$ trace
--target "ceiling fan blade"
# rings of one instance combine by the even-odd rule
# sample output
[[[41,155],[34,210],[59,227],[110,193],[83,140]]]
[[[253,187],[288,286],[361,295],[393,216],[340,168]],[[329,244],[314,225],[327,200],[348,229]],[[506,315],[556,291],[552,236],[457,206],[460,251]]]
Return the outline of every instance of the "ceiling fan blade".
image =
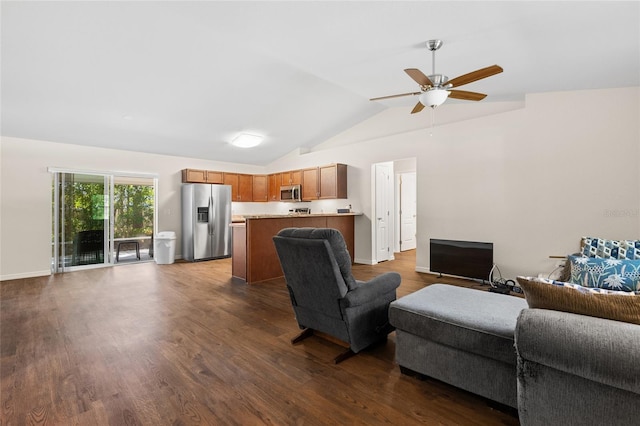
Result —
[[[414,68],[409,68],[411,69],[405,69],[404,71],[415,81],[421,86],[434,86],[434,85],[431,81],[424,73],[419,70]]]
[[[458,90],[450,90],[449,98],[452,98],[465,100],[478,101],[484,99],[487,95],[485,94],[474,92]]]
[[[413,95],[418,95],[422,92],[409,92],[411,93],[406,93],[393,95],[371,98],[370,101],[373,101],[387,99],[393,98],[406,96]]]
[[[458,87],[475,81],[489,77],[504,71],[499,65],[494,65],[485,68],[474,71],[464,75],[460,76],[448,81],[448,84],[450,84],[454,87]]]
[[[411,114],[417,113],[423,110],[424,109],[424,105],[422,103],[418,102],[415,106],[411,112]]]

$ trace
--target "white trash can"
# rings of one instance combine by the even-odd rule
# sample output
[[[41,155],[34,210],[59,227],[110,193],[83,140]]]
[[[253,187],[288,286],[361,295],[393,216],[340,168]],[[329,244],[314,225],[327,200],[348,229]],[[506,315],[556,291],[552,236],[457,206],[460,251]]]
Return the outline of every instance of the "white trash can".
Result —
[[[154,258],[157,264],[172,264],[175,260],[176,233],[172,231],[164,231],[158,232],[154,239]]]

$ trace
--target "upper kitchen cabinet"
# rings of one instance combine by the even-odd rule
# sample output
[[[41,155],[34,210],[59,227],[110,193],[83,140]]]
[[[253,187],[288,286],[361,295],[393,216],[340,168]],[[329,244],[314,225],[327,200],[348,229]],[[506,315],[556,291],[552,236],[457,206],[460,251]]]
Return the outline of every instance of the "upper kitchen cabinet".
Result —
[[[280,192],[281,180],[282,178],[280,172],[275,174],[270,174],[268,177],[268,201],[280,201]]]
[[[347,199],[347,165],[343,164],[333,164],[330,165],[307,169],[302,170],[302,199],[307,201],[321,199]]]
[[[302,181],[301,194],[302,200],[306,201],[315,200],[319,199],[319,191],[318,168],[311,168],[302,170]]]
[[[223,179],[223,183],[226,185],[230,185],[231,187],[231,200],[234,201],[238,201],[238,191],[239,185],[238,174],[228,173],[224,173]]]
[[[241,202],[248,202],[253,201],[253,175],[228,173],[224,172],[224,185],[231,185],[232,197],[232,201]]]
[[[182,183],[199,183],[222,184],[223,182],[223,173],[216,171],[201,170],[195,169],[182,169]]]
[[[319,199],[347,199],[347,165],[343,164],[334,164],[331,165],[319,167]]]
[[[267,175],[255,175],[193,169],[182,169],[182,183],[202,183],[231,185],[232,201],[239,202],[255,202],[280,201],[280,186],[301,185],[301,198],[306,201],[324,199],[347,198],[347,165],[343,164],[330,165],[299,170],[295,170]]]
[[[239,174],[238,176],[239,184],[238,197],[238,201],[253,201],[253,175]]]
[[[265,202],[269,201],[269,177],[266,175],[253,175],[252,197],[253,201],[261,202]]]
[[[290,185],[302,184],[302,170],[294,170],[292,171],[284,172],[280,173],[281,177],[281,184],[285,186]]]

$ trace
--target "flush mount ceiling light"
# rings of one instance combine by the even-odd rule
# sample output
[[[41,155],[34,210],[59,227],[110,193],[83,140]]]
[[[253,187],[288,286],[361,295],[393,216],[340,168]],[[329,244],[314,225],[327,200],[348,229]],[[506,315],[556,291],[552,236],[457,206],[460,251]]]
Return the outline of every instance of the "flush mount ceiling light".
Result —
[[[254,147],[260,144],[264,140],[263,136],[245,133],[241,133],[234,138],[231,142],[231,144],[237,147],[244,148],[249,148]]]

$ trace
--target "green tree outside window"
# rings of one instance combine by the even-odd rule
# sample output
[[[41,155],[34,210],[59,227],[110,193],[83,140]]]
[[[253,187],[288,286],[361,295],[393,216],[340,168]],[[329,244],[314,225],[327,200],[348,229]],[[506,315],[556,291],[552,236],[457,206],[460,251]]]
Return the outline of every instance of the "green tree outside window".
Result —
[[[116,184],[114,188],[114,238],[129,238],[139,236],[147,236],[153,234],[153,214],[154,192],[153,186],[141,185],[126,185]],[[65,206],[72,211],[67,211],[65,229],[70,234],[65,236],[67,241],[73,240],[71,233],[104,228],[104,222],[108,217],[109,206],[107,198],[104,194],[104,185],[95,183],[77,182],[70,182],[65,193]]]

